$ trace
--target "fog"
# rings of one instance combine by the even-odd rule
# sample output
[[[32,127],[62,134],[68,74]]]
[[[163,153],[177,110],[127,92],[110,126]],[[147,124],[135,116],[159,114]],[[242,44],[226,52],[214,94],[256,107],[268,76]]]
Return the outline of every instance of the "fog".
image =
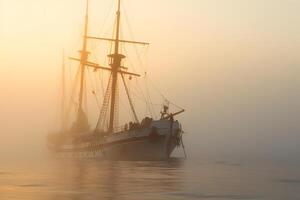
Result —
[[[128,17],[136,39],[150,42],[148,71],[153,81],[170,100],[185,108],[186,112],[178,117],[182,122],[186,134],[184,140],[189,156],[194,159],[208,158],[225,159],[229,158],[244,159],[264,159],[293,160],[299,158],[300,146],[299,134],[300,130],[300,96],[299,92],[300,82],[300,19],[299,14],[300,2],[291,0],[282,1],[236,0],[225,1],[215,0],[191,0],[183,1],[175,0],[153,1],[124,0]],[[58,107],[58,91],[60,78],[61,56],[62,49],[65,48],[68,55],[75,55],[80,46],[80,40],[85,5],[83,0],[62,0],[58,1],[42,0],[0,0],[0,128],[0,156],[4,158],[40,157],[47,153],[45,136],[55,129]],[[92,33],[98,34],[112,0],[92,0],[91,19]]]

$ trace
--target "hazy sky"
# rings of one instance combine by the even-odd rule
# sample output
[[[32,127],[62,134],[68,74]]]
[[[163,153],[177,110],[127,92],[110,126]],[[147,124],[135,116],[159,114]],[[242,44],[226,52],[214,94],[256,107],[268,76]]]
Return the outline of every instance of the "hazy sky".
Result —
[[[201,156],[234,156],[281,157],[296,156],[300,149],[300,97],[299,93],[300,81],[300,13],[300,0],[163,0],[122,0],[136,40],[151,42],[148,52],[148,71],[154,81],[171,100],[186,108],[187,112],[180,117],[188,134],[186,142],[191,154]],[[7,149],[11,150],[13,146],[20,145],[19,149],[35,147],[35,151],[44,144],[37,145],[51,129],[57,103],[57,93],[61,60],[61,52],[64,47],[67,55],[75,55],[80,47],[85,0],[0,0],[0,122],[1,126],[0,141],[0,155],[4,155]],[[114,15],[111,6],[114,0],[90,0],[91,34],[109,37]],[[128,26],[123,25],[124,37],[132,39],[128,31]]]

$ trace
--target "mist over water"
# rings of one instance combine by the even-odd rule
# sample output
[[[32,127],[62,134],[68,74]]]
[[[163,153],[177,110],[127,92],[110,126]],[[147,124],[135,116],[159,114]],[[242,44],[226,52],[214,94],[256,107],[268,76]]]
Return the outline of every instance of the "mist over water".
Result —
[[[300,34],[298,10],[299,5],[298,1],[286,1],[282,4],[277,1],[242,1],[233,0],[229,2],[211,1],[188,1],[184,3],[171,1],[149,1],[142,2],[134,0],[125,3],[127,15],[137,36],[150,42],[148,73],[153,82],[169,100],[188,110],[179,117],[187,134],[185,141],[190,155],[199,159],[206,157],[231,157],[247,159],[253,158],[270,159],[298,160],[299,144],[299,82],[300,62],[299,58]],[[1,1],[1,26],[3,30],[0,34],[0,38],[3,43],[1,50],[0,118],[1,124],[1,148],[0,155],[7,158],[31,155],[42,155],[46,152],[44,136],[58,129],[57,117],[59,102],[58,98],[61,68],[61,52],[64,47],[68,56],[77,54],[76,50],[80,48],[80,40],[84,11],[82,1],[39,1],[31,0],[24,3],[13,1]],[[106,0],[102,2],[91,1],[91,34],[99,34],[99,24],[103,24],[112,2]],[[152,15],[152,12],[141,12],[146,8],[165,14],[167,7],[169,17]],[[63,9],[67,5],[73,5],[74,9],[70,10]],[[107,20],[113,20],[113,13]],[[96,48],[94,43],[90,48]]]
[[[61,54],[63,47],[69,57],[75,55],[80,46],[83,18],[82,0],[47,1],[28,0],[23,2],[16,0],[1,0],[0,5],[0,150],[0,199],[138,199],[257,199],[299,199],[300,177],[299,171],[300,133],[300,56],[300,31],[299,2],[291,0],[284,1],[234,0],[227,1],[211,0],[194,0],[184,1],[164,0],[143,1],[131,0],[126,2],[126,12],[137,37],[132,38],[125,32],[124,37],[150,42],[147,69],[152,82],[173,102],[186,109],[186,112],[178,117],[185,131],[184,141],[189,159],[184,161],[182,149],[177,149],[174,154],[174,159],[169,162],[114,162],[98,160],[65,161],[50,158],[46,143],[46,135],[58,129],[59,90],[61,66]],[[91,0],[91,33],[97,35],[107,29],[104,22],[105,17],[111,4],[110,0],[97,1]],[[89,46],[97,49],[96,44]]]

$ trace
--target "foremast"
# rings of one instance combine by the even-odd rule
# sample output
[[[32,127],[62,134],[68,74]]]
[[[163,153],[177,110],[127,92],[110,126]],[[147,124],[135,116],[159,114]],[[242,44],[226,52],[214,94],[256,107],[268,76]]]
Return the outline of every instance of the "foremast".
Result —
[[[84,30],[82,48],[79,52],[80,54],[80,59],[76,59],[80,62],[79,69],[80,73],[79,78],[79,85],[78,104],[77,111],[76,120],[73,127],[76,131],[83,131],[88,129],[88,120],[83,108],[83,104],[85,92],[85,81],[86,66],[88,59],[89,52],[87,50],[87,46],[88,26],[88,16],[89,4],[89,0],[87,0],[86,3],[86,10],[85,19]]]
[[[66,91],[65,74],[65,54],[63,49],[62,64],[62,71],[61,82],[62,86],[61,91],[61,106],[60,110],[61,124],[61,133],[65,133],[66,129],[66,107],[65,103],[66,97]]]

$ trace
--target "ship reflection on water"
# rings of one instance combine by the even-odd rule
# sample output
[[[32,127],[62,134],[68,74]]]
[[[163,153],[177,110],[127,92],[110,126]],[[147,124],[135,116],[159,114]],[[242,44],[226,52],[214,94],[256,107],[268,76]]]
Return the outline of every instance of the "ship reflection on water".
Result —
[[[185,161],[180,159],[173,159],[169,161],[160,162],[146,161],[137,162],[129,161],[86,160],[73,160],[51,159],[42,161],[29,161],[3,162],[0,168],[0,199],[45,200],[84,200],[113,199],[158,199],[165,198],[167,194],[180,191],[184,170]]]
[[[79,161],[64,161],[61,163],[56,163],[59,165],[55,169],[55,173],[52,178],[56,183],[52,194],[49,199],[102,199],[138,199],[153,198],[157,199],[154,194],[160,193],[159,194],[179,191],[183,171],[182,169],[184,162],[179,159],[174,159],[168,162],[136,162],[114,161],[89,161],[85,162]]]
[[[11,163],[7,166],[0,166],[0,199],[56,200],[84,200],[88,199],[92,200],[105,199],[159,199],[163,198],[165,193],[166,194],[180,191],[183,174],[184,160],[178,159],[173,159],[167,162],[143,162],[121,161],[91,160],[58,160],[49,160],[42,162],[33,162]]]

